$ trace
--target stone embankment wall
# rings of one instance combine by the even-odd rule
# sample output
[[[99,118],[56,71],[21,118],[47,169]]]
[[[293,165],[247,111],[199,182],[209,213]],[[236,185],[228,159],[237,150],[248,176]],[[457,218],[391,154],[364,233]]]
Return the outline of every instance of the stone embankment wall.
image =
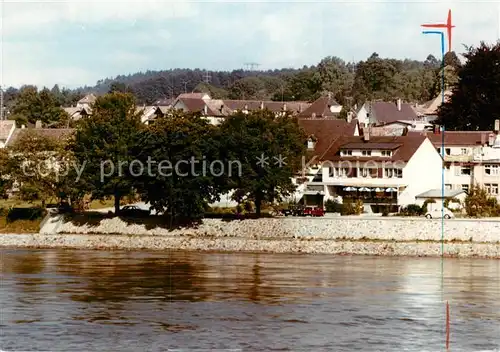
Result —
[[[440,256],[442,247],[441,240],[442,236],[441,221],[421,219],[297,218],[263,219],[225,222],[217,219],[206,219],[200,227],[172,230],[159,227],[148,229],[143,225],[129,224],[117,218],[103,220],[97,225],[76,225],[70,222],[65,222],[58,226],[57,234],[12,235],[0,235],[0,246],[9,247],[109,249],[200,250],[305,253],[421,256]],[[453,220],[445,221],[444,234],[444,252],[446,256],[500,258],[500,221],[474,220]]]

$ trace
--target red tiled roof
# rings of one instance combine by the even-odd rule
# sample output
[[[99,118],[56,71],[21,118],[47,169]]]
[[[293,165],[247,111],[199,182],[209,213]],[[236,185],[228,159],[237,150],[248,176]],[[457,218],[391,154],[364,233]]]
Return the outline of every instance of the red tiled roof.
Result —
[[[205,95],[209,95],[205,93],[183,93],[178,96],[179,99],[202,99]]]
[[[15,125],[15,121],[13,120],[0,120],[0,139],[5,140],[7,139],[10,133],[10,132]]]
[[[317,156],[323,155],[328,149],[335,139],[341,136],[353,136],[357,125],[357,120],[354,120],[350,123],[341,119],[333,119],[316,118],[312,119],[298,119],[298,123],[303,129],[308,136],[315,136],[316,142],[314,152]]]
[[[444,136],[444,141],[445,145],[452,146],[471,146],[484,144],[488,142],[489,135],[493,133],[493,131],[445,131]],[[443,135],[441,133],[427,132],[426,134],[433,144],[437,146],[442,144]]]
[[[371,137],[370,140],[365,142],[361,136],[343,136],[337,139],[332,145],[321,159],[331,161],[341,161],[343,160],[352,162],[355,161],[394,161],[408,162],[427,137],[425,135],[418,133],[409,133],[408,135],[392,137],[381,136]],[[368,145],[375,149],[380,149],[381,145],[383,145],[385,149],[393,149],[388,147],[388,145],[399,145],[399,147],[393,151],[392,157],[373,157],[369,156],[365,157],[349,156],[340,156],[340,151],[345,146],[352,143]]]
[[[322,96],[316,100],[305,110],[298,115],[300,117],[337,117],[338,113],[331,112],[330,107],[335,106],[341,107],[335,100],[328,96]]]
[[[299,113],[307,109],[311,104],[306,102],[300,101],[289,101],[285,102],[271,101],[243,100],[231,100],[225,99],[223,101],[226,106],[232,110],[244,110],[245,106],[249,111],[261,109],[261,106],[270,110],[276,113],[280,112],[285,110],[294,113]]]
[[[390,102],[385,102],[377,101],[371,103],[371,112],[370,121],[372,118],[379,123],[387,123],[395,121],[404,120],[413,120],[417,118],[417,114],[409,103],[401,103],[401,110],[398,110],[396,103]]]

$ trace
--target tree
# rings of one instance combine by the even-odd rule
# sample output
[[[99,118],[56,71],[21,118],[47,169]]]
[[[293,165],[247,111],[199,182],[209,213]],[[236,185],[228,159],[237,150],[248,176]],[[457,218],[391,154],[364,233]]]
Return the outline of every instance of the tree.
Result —
[[[13,181],[18,185],[20,193],[22,199],[28,201],[41,200],[44,207],[46,200],[53,198],[61,199],[73,188],[71,179],[72,153],[66,149],[66,140],[48,137],[40,134],[35,130],[27,130],[14,144],[8,148],[8,155],[9,160],[6,172],[9,176],[9,181]]]
[[[321,87],[323,91],[332,93],[335,98],[340,104],[344,104],[345,98],[351,92],[354,75],[349,70],[345,62],[341,58],[329,56],[321,60],[317,67],[321,81]]]
[[[447,52],[444,57],[444,66],[451,66],[453,69],[457,71],[458,70],[462,67],[462,64],[460,60],[454,51],[449,51],[451,52]]]
[[[71,147],[79,167],[85,167],[79,181],[75,186],[85,190],[90,193],[92,199],[103,199],[109,196],[114,196],[115,214],[119,214],[121,198],[131,194],[133,190],[134,177],[130,174],[131,164],[136,158],[133,152],[141,130],[144,126],[140,120],[140,113],[137,112],[134,98],[131,94],[115,92],[98,97],[93,107],[93,114],[88,118],[82,119],[77,128],[74,142]]]
[[[228,187],[234,190],[234,198],[240,203],[246,200],[254,200],[257,216],[261,215],[262,202],[280,201],[282,197],[289,196],[294,189],[291,179],[300,168],[305,149],[306,136],[299,126],[297,120],[286,114],[276,117],[273,112],[266,109],[252,112],[248,114],[238,113],[228,118],[220,127],[224,142],[223,150],[227,152],[226,158],[233,161],[238,160],[241,164],[241,173],[229,178]]]
[[[500,119],[500,100],[497,98],[500,91],[500,42],[490,46],[482,42],[479,47],[475,48],[470,47],[465,55],[467,62],[458,72],[459,82],[453,87],[453,93],[449,100],[440,106],[438,113],[438,123],[445,126],[447,130],[492,130],[495,119]]]
[[[164,213],[175,224],[189,222],[201,218],[209,202],[217,200],[226,182],[224,174],[227,163],[221,163],[219,129],[197,115],[187,115],[179,111],[175,111],[168,115],[157,119],[155,123],[142,131],[136,153],[139,161],[144,165],[148,165],[148,171],[137,178],[136,187],[143,200],[159,213]]]
[[[11,109],[11,116],[8,118],[16,120],[20,124],[24,124],[29,123],[34,124],[39,120],[46,125],[62,121],[66,121],[67,115],[63,109],[58,104],[57,100],[49,89],[45,88],[39,92],[37,88],[33,86],[24,86],[19,92]]]

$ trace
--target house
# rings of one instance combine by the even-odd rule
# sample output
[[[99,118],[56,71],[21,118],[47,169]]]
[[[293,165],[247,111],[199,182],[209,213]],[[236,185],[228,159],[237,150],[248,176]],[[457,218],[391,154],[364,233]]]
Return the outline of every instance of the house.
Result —
[[[381,125],[397,121],[410,122],[419,121],[420,119],[410,103],[402,103],[401,99],[397,99],[395,102],[386,102],[380,101],[366,102],[359,110],[357,114],[357,118],[361,126],[376,125]]]
[[[437,117],[437,113],[438,109],[441,105],[443,100],[443,96],[441,92],[440,94],[433,99],[421,105],[417,105],[414,110],[419,117],[423,117],[426,122],[430,122],[434,121]],[[445,102],[449,100],[452,94],[452,90],[445,90],[444,95]]]
[[[76,106],[62,108],[69,115],[72,120],[78,120],[82,118],[85,118],[91,115],[92,111],[92,106],[97,99],[95,95],[91,93],[87,95],[81,99],[77,102]]]
[[[428,201],[427,207],[427,211],[443,209],[441,208],[447,204],[444,203],[448,200],[447,208],[452,209],[458,209],[460,206],[460,204],[464,204],[467,193],[461,189],[455,190],[446,190],[440,189],[434,189],[423,193],[416,196],[416,204],[423,206],[426,201]],[[453,202],[454,199],[460,202],[460,203]]]
[[[0,120],[0,148],[4,148],[7,144],[12,136],[13,133],[16,128],[16,124],[14,120]]]
[[[13,133],[6,146],[10,147],[11,146],[15,146],[21,138],[25,135],[29,133],[34,133],[37,135],[48,138],[61,141],[61,140],[65,140],[71,137],[75,131],[75,129],[69,128],[16,128]]]
[[[343,107],[335,101],[330,94],[319,98],[313,102],[310,106],[301,112],[298,113],[297,118],[338,118]]]
[[[473,184],[486,189],[489,194],[500,201],[500,194],[499,190],[500,184],[500,120],[496,120],[493,131],[446,131],[443,133],[438,127],[435,131],[426,133],[438,152],[442,155],[445,163],[444,177],[445,181],[445,188],[449,190],[463,190],[467,192]]]
[[[313,165],[309,166],[307,177],[297,178],[297,183],[303,191],[301,201],[305,203],[314,202],[320,198],[324,201],[330,199],[338,199],[342,201],[349,199],[362,199],[366,212],[381,212],[385,210],[395,211],[399,208],[416,202],[416,196],[429,190],[439,188],[441,183],[442,159],[427,136],[421,133],[411,132],[406,135],[390,137],[386,136],[370,136],[368,132],[361,136],[343,135],[332,136],[325,141],[318,140],[312,145],[314,155],[319,156]],[[309,173],[316,173],[310,178]]]

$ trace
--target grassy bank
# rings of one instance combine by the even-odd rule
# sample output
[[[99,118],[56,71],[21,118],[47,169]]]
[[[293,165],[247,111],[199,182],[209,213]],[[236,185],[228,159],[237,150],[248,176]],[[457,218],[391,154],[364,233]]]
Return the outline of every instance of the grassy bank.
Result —
[[[38,233],[40,229],[40,226],[42,219],[28,220],[18,220],[9,222],[6,216],[0,216],[0,234],[5,233],[25,234],[28,233]]]

